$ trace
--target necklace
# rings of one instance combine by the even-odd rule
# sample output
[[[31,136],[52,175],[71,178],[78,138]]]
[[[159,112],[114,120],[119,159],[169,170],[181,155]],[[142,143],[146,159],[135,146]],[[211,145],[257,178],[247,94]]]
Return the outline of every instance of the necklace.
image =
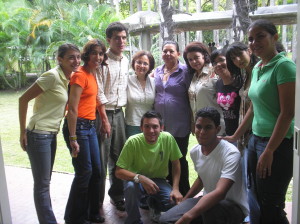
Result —
[[[165,65],[164,71],[164,75],[169,74],[170,75],[173,71],[177,69],[178,66],[177,62],[171,69],[167,69],[167,68]]]

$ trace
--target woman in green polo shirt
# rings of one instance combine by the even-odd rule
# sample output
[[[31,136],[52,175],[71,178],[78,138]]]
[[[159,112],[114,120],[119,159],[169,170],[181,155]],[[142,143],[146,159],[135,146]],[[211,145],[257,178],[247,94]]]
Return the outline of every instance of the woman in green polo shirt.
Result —
[[[22,149],[28,153],[29,158],[31,165],[34,182],[34,198],[37,215],[40,223],[47,224],[58,224],[52,209],[49,189],[52,170],[55,157],[56,147],[56,135],[60,127],[60,123],[65,114],[65,109],[68,98],[68,86],[71,73],[77,70],[81,62],[80,51],[77,46],[70,44],[64,44],[59,47],[57,56],[58,64],[56,67],[42,74],[32,86],[28,88],[24,94],[19,99],[20,142]],[[31,99],[35,99],[33,110],[33,114],[26,128],[26,121],[28,104]]]
[[[276,28],[272,23],[266,20],[257,20],[251,24],[248,30],[248,34],[249,46],[253,53],[262,59],[254,66],[252,73],[252,77],[249,94],[252,103],[243,121],[235,133],[230,140],[234,141],[240,138],[245,131],[252,125],[252,130],[253,134],[248,145],[248,176],[251,180],[251,186],[250,191],[257,199],[260,209],[260,213],[256,217],[252,217],[251,209],[253,205],[249,204],[251,220],[256,219],[256,223],[288,223],[284,210],[285,204],[285,195],[293,173],[293,137],[295,94],[296,64],[285,56],[285,52],[278,53],[276,46],[278,35]]]

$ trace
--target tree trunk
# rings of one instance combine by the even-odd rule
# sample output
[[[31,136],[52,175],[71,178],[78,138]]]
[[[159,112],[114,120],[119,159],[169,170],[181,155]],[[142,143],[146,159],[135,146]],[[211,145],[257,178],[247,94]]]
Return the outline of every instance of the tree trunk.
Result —
[[[161,5],[161,13],[160,18],[161,16],[160,33],[161,37],[163,41],[170,40],[174,40],[174,23],[172,18],[173,12],[174,11],[172,6],[170,4],[170,0],[162,0]]]
[[[234,37],[235,41],[241,41],[243,36],[247,34],[247,30],[251,22],[249,15],[250,10],[249,9],[249,5],[247,2],[247,0],[234,0],[235,10],[236,14],[233,15],[233,25]]]

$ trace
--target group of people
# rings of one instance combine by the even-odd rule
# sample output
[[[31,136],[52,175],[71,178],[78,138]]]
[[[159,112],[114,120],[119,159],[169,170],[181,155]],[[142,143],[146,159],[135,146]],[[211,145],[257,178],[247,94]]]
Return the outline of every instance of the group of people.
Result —
[[[128,75],[129,61],[124,54],[128,33],[127,28],[120,22],[111,23],[105,31],[109,50],[99,39],[88,40],[81,53],[74,44],[64,44],[59,47],[57,56],[58,66],[41,75],[37,80],[19,99],[20,134],[21,147],[28,153],[34,180],[34,199],[39,223],[57,223],[51,204],[49,189],[56,148],[56,136],[59,130],[61,121],[64,117],[63,134],[71,155],[75,173],[65,212],[65,223],[72,224],[102,223],[106,220],[98,213],[104,202],[106,172],[108,168],[110,186],[108,193],[111,202],[118,210],[127,212],[126,224],[143,224],[139,208],[148,208],[153,221],[163,223],[228,223],[233,224],[243,223],[249,215],[251,224],[288,223],[284,210],[287,187],[292,177],[293,159],[293,127],[296,67],[277,47],[278,35],[275,25],[266,20],[257,20],[248,27],[249,46],[239,42],[232,43],[225,49],[210,51],[203,43],[193,42],[187,45],[183,53],[186,64],[180,62],[179,45],[174,41],[164,41],[162,48],[162,57],[164,64],[155,68],[155,60],[149,51],[139,51],[132,58],[133,75]],[[190,154],[198,177],[190,188],[187,156],[190,133],[195,135],[199,144],[191,149]],[[33,115],[26,128],[27,103],[35,98]]]

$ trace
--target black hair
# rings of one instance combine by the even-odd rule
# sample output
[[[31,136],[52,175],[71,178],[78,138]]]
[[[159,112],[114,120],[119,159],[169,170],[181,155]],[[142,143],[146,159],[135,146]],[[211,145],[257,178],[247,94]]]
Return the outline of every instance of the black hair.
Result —
[[[263,29],[267,32],[273,36],[278,33],[276,26],[271,22],[271,21],[263,19],[259,19],[255,21],[250,24],[248,28],[248,31],[253,28],[255,27],[259,27]]]
[[[211,107],[207,107],[200,109],[196,114],[195,122],[196,122],[198,118],[202,117],[203,118],[207,118],[213,121],[216,127],[220,126],[220,114],[215,108]]]
[[[218,56],[222,56],[226,57],[226,49],[222,49],[224,48],[220,49],[217,49],[212,52],[210,57],[211,63],[215,63],[214,62]]]
[[[164,47],[164,46],[168,44],[174,45],[176,47],[176,51],[179,52],[179,46],[177,42],[172,40],[167,40],[163,42],[162,47],[162,51]]]
[[[183,57],[185,61],[189,71],[189,72],[193,73],[196,70],[191,67],[189,62],[187,58],[187,54],[191,52],[198,52],[202,54],[204,58],[204,61],[205,65],[210,63],[210,56],[208,48],[203,43],[199,42],[190,42],[186,47],[183,54]]]
[[[151,111],[148,111],[142,116],[141,121],[141,127],[143,126],[143,122],[145,118],[155,118],[159,120],[160,127],[161,126],[163,125],[163,121],[162,117],[160,113],[153,110],[149,110]]]
[[[109,24],[106,30],[106,38],[112,38],[114,30],[115,31],[120,32],[125,31],[126,33],[127,38],[128,36],[128,28],[123,24],[119,22],[114,22]]]
[[[80,52],[79,48],[75,45],[70,43],[66,43],[61,45],[60,45],[57,52],[57,57],[63,58],[65,54],[66,54],[68,50],[74,50]]]
[[[230,72],[231,73],[237,75],[241,75],[241,69],[234,64],[232,60],[232,56],[239,56],[242,51],[246,51],[250,48],[245,44],[240,42],[234,42],[228,46],[226,53],[226,61],[227,67]],[[257,57],[253,54],[251,54],[250,57],[250,66],[253,68],[255,64],[259,61],[258,57]]]

